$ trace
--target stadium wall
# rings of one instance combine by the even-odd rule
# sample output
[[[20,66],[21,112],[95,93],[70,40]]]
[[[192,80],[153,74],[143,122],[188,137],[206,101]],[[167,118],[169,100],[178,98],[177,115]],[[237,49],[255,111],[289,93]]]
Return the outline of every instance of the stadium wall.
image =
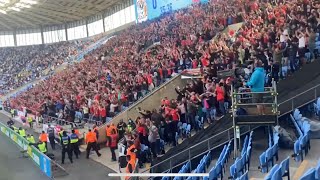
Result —
[[[180,87],[185,87],[187,83],[187,80],[183,79],[181,79],[181,75],[177,75],[176,77],[165,83],[145,97],[135,103],[126,110],[122,112],[118,115],[113,118],[111,122],[112,123],[117,124],[122,118],[126,123],[129,118],[133,120],[135,120],[138,116],[142,116],[136,109],[139,107],[144,110],[148,110],[159,109],[159,105],[161,101],[164,97],[168,97],[168,99],[175,99],[177,98],[177,94],[175,91],[175,87],[179,86]],[[106,123],[99,128],[99,134],[106,134]],[[106,136],[100,136],[98,142],[99,143],[104,143],[106,140]]]

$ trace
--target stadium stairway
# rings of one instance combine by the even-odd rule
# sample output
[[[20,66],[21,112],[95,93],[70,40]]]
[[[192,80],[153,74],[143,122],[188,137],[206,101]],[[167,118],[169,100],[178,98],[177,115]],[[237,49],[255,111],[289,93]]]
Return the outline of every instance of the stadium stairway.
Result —
[[[280,81],[278,85],[277,90],[279,94],[278,99],[279,109],[282,116],[291,112],[295,109],[303,106],[312,102],[319,96],[320,88],[320,73],[319,69],[320,65],[320,61],[316,61],[310,64],[307,64],[299,71],[285,80]],[[200,153],[206,151],[208,148],[208,144],[199,145],[195,146],[198,142],[203,142],[216,135],[228,129],[232,128],[232,118],[228,115],[221,119],[222,120],[217,121],[204,130],[199,132],[194,136],[186,140],[173,149],[171,149],[163,156],[158,159],[154,164],[155,165],[159,163],[162,164],[153,167],[151,172],[163,172],[169,168],[169,163],[161,163],[165,161],[169,162],[170,157],[184,151],[190,147],[193,147],[190,154],[184,153],[178,156],[175,156],[172,166],[180,164],[187,160],[191,155],[191,159]],[[222,143],[226,143],[229,139],[233,137],[232,132],[230,138],[226,135],[216,137],[213,141],[210,141],[209,147],[215,147]],[[242,133],[247,130],[241,130]]]

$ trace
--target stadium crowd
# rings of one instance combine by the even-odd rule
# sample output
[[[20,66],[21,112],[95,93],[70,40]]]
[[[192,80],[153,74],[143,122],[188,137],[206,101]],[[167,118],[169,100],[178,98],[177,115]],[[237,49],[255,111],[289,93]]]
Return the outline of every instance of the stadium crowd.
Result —
[[[53,70],[57,67],[65,62],[71,61],[70,57],[75,56],[95,41],[92,37],[87,39],[50,44],[16,47],[0,48],[0,69],[1,75],[0,79],[1,83],[0,90],[1,93],[6,93],[32,81],[33,80],[42,76],[48,75],[48,71],[49,72]],[[47,73],[43,72],[47,69]]]
[[[136,143],[136,148],[140,147],[139,143],[150,146],[154,157],[160,152],[160,138],[166,143],[177,145],[175,135],[178,131],[177,124],[185,122],[191,124],[192,129],[198,129],[196,117],[205,119],[210,123],[228,112],[230,88],[231,83],[239,87],[250,77],[256,60],[261,60],[268,76],[267,85],[273,77],[276,81],[284,78],[316,58],[317,54],[315,50],[318,45],[317,39],[320,27],[320,8],[318,1],[298,0],[270,2],[266,0],[212,0],[209,4],[197,5],[164,16],[159,19],[134,26],[126,30],[86,57],[84,61],[78,63],[57,74],[11,101],[11,107],[26,107],[32,110],[53,116],[58,116],[73,121],[78,111],[86,118],[91,117],[95,120],[105,122],[107,117],[111,117],[161,84],[176,74],[186,69],[201,67],[202,79],[190,82],[188,86],[176,89],[179,95],[176,100],[163,99],[160,111],[156,110],[149,111],[139,110],[143,116],[134,122],[130,120],[126,125],[122,124],[118,129],[121,137],[125,136],[129,144]],[[216,77],[218,71],[235,69],[235,77],[225,79]],[[225,34],[219,33],[229,25],[239,22],[245,22],[237,32],[230,31]],[[148,42],[154,42],[158,40],[160,44],[146,50]],[[135,128],[137,133],[125,132],[125,128],[132,132]]]
[[[122,121],[118,124],[118,130],[122,132],[120,137],[125,137],[124,143],[129,149],[132,144],[138,151],[137,155],[139,159],[140,166],[147,161],[147,152],[141,144],[149,146],[153,157],[161,154],[163,149],[164,144],[177,145],[176,137],[181,135],[185,136],[184,128],[181,127],[183,123],[191,124],[191,129],[199,130],[204,121],[211,123],[221,115],[227,113],[230,103],[230,88],[232,83],[236,87],[242,87],[249,78],[255,67],[254,62],[260,61],[262,66],[268,75],[265,81],[267,86],[269,86],[272,78],[278,81],[298,70],[306,63],[309,63],[317,58],[320,41],[318,34],[319,32],[320,18],[319,3],[312,1],[297,1],[279,2],[276,4],[254,1],[250,1],[247,5],[243,4],[243,8],[247,13],[242,13],[245,23],[237,33],[236,38],[229,37],[224,35],[218,36],[218,40],[211,42],[204,42],[203,47],[203,52],[196,61],[203,69],[203,79],[192,80],[183,88],[178,87],[175,89],[178,95],[177,99],[170,100],[165,97],[161,102],[161,107],[157,110],[144,110],[138,109],[141,115],[134,121],[129,118],[128,125]],[[234,77],[218,78],[216,73],[220,70],[232,69],[236,69]],[[193,57],[188,57],[187,59],[193,62]],[[221,2],[220,5],[227,5]],[[127,127],[125,132],[123,127]],[[197,67],[198,64],[192,67]]]

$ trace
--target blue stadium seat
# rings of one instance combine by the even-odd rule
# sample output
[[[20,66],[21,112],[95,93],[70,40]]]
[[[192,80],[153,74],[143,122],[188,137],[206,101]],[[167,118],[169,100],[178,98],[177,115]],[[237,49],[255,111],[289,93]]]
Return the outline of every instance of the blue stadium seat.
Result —
[[[246,147],[247,149],[249,139],[248,135],[247,135],[244,140],[243,146],[242,149],[241,155],[245,153],[246,151]]]
[[[211,162],[211,152],[210,150],[207,154],[206,159],[205,157],[205,162],[206,168],[208,168]]]
[[[319,161],[316,167],[316,169],[315,176],[317,180],[319,180],[320,178],[320,161]]]
[[[235,179],[237,175],[236,174],[236,168],[235,164],[232,164],[230,167],[230,178],[228,179],[232,178],[230,179]],[[237,158],[236,161],[238,160]]]
[[[293,154],[294,160],[298,162],[299,161],[301,161],[301,154],[300,141],[298,138],[294,144],[294,156]]]
[[[290,162],[289,161],[290,157],[287,157],[286,159],[282,161],[280,165],[281,171],[281,176],[283,177],[287,176],[288,178],[288,180],[290,180],[290,176],[289,165]]]
[[[249,171],[250,167],[251,155],[251,151],[252,147],[250,146],[248,146],[246,154],[246,163],[244,163],[248,166],[247,167],[246,169]]]
[[[268,169],[270,166],[271,163],[271,168],[274,164],[273,157],[273,151],[272,146],[270,149],[269,147],[266,151],[266,158]]]
[[[279,166],[274,172],[271,177],[271,180],[281,180],[282,179],[281,172],[281,167]]]
[[[266,159],[266,152],[263,152],[259,157],[260,164],[260,168],[262,173],[267,173],[268,171],[268,167]]]
[[[277,162],[278,160],[278,144],[275,144],[271,147],[272,151],[272,160],[274,157]]]
[[[240,177],[236,179],[238,180],[249,180],[248,173],[248,171],[247,171]]]
[[[278,164],[275,164],[272,168],[269,173],[265,178],[265,180],[271,180],[271,179],[273,175],[280,167]]]
[[[315,177],[316,172],[315,168],[312,168],[308,170],[299,180],[316,180]]]

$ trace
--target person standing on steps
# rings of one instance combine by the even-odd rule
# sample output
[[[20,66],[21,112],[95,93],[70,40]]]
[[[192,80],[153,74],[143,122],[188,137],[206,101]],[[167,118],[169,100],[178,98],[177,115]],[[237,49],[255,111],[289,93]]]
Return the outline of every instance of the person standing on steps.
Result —
[[[70,136],[71,142],[70,140],[71,146],[71,153],[75,152],[74,153],[77,159],[78,159],[80,153],[79,146],[79,140],[78,136],[75,132],[75,130],[72,130],[72,134]]]
[[[49,124],[48,127],[47,132],[49,139],[50,144],[52,148],[52,150],[55,150],[55,131],[53,127]]]
[[[61,138],[62,152],[62,164],[64,164],[65,157],[65,153],[69,154],[68,155],[68,157],[71,163],[73,163],[72,157],[72,153],[70,145],[71,144],[71,140],[69,136],[67,135],[66,131],[64,131]]]
[[[110,136],[110,148],[112,156],[112,161],[116,161],[116,156],[115,151],[117,147],[118,137],[118,135],[115,130],[112,130]]]
[[[87,146],[86,151],[86,158],[89,159],[89,155],[92,148],[94,149],[98,156],[99,158],[101,155],[98,150],[97,144],[97,140],[96,133],[92,132],[92,131],[90,128],[88,132],[86,135],[86,142]]]
[[[31,129],[33,129],[33,121],[32,117],[28,116],[27,119],[27,121]]]

